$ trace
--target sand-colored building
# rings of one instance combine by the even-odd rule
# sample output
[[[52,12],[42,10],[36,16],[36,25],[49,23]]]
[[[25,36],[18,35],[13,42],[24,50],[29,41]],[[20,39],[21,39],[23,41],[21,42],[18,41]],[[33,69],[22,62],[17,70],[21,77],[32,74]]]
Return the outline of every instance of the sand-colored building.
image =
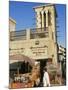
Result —
[[[43,60],[47,62],[50,60],[53,60],[51,61],[55,64],[57,64],[57,45],[56,30],[56,11],[55,6],[50,4],[51,5],[46,5],[42,6],[34,7],[35,13],[36,11],[36,28],[34,29],[28,29],[20,31],[15,31],[15,26],[16,22],[11,19],[10,20],[9,22],[13,22],[9,23],[10,27],[10,55],[15,54],[23,54],[36,60],[36,61],[40,60],[39,61]],[[13,24],[12,23],[15,23]]]
[[[36,27],[33,29],[29,28],[25,30],[21,30],[17,31],[15,30],[15,26],[16,22],[12,22],[15,24],[11,25],[11,23],[9,23],[10,29],[10,55],[24,55],[29,57],[30,58],[34,59],[37,62],[35,63],[39,62],[41,68],[41,72],[42,71],[44,67],[48,65],[49,67],[51,61],[53,65],[56,66],[57,66],[58,61],[57,58],[57,44],[56,29],[56,21],[57,15],[55,6],[53,4],[49,4],[49,5],[40,6],[32,8],[35,10],[36,16]],[[10,63],[15,61],[11,60],[10,59]],[[12,21],[11,18],[9,22]]]
[[[64,46],[59,45],[58,48],[58,52],[59,60],[59,64],[61,72],[62,78],[64,78],[66,81],[66,48],[62,47]],[[65,83],[66,83],[66,82],[65,81]]]
[[[10,31],[15,31],[16,29],[16,21],[14,19],[10,18],[9,19],[9,31],[12,32]]]

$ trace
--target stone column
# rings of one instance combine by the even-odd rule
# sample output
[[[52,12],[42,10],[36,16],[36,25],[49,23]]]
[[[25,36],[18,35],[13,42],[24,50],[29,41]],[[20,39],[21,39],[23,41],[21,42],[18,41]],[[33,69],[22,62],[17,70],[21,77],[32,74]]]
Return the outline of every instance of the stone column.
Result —
[[[37,12],[37,17],[36,15],[37,20],[36,24],[37,22],[37,28],[41,28],[41,21],[40,12]]]
[[[27,40],[31,39],[30,38],[30,29],[27,29],[26,32],[27,32],[26,37]]]
[[[45,28],[44,27],[44,11],[41,12],[42,16],[42,28]],[[41,29],[43,30],[45,29]]]
[[[46,27],[48,27],[48,11],[45,11],[46,17]]]

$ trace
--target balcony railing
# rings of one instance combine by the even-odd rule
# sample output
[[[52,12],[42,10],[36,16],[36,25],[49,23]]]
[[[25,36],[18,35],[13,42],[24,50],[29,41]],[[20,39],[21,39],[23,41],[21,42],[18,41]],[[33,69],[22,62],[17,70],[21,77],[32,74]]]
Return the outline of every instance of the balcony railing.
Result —
[[[33,28],[35,29],[30,29],[30,39],[43,38],[49,37],[47,36],[49,35],[48,28]],[[21,30],[17,31],[14,31],[10,32],[10,41],[19,40],[26,40],[27,38],[27,30]]]
[[[21,40],[21,39],[25,40],[26,38],[26,30],[21,30],[19,31],[14,31],[10,32],[10,39],[11,41],[16,40]]]
[[[41,38],[49,37],[48,36],[48,28],[34,28],[36,29],[31,29],[30,32],[30,39]]]

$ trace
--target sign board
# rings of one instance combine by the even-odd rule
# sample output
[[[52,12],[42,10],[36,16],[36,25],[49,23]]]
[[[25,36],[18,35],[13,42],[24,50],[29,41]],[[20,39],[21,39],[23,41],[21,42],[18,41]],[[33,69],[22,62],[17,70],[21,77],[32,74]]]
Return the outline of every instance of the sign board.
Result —
[[[31,56],[39,58],[44,58],[42,57],[47,58],[48,58],[47,49],[47,47],[32,47],[30,51],[31,51]]]

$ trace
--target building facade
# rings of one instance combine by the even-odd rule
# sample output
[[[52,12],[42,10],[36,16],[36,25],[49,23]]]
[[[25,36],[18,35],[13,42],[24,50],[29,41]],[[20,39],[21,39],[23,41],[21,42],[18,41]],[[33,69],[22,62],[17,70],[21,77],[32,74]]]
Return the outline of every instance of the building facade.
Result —
[[[62,47],[64,46],[59,45],[58,47],[58,51],[59,61],[60,68],[62,77],[64,80],[64,85],[66,85],[66,48]]]
[[[40,65],[41,74],[42,74],[44,67],[48,65],[49,67],[50,63],[50,62],[55,66],[57,67],[58,62],[57,57],[58,53],[57,52],[57,44],[56,29],[56,16],[57,18],[56,10],[55,6],[50,4],[51,5],[47,5],[35,7],[33,9],[35,10],[36,16],[36,27],[33,29],[29,29],[17,31],[15,29],[15,24],[17,23],[13,22],[14,23],[13,25],[13,29],[10,22],[9,25],[10,23],[9,27],[10,25],[10,55],[15,55],[19,54],[27,56],[30,58],[34,59],[36,63],[39,63]],[[10,60],[10,63],[15,62],[12,60]],[[11,18],[9,22],[12,21]]]
[[[52,59],[52,62],[55,64],[57,64],[57,47],[56,42],[57,44],[56,35],[56,13],[54,5],[49,5],[45,6],[41,6],[37,7],[34,8],[37,16],[36,17],[37,20],[36,21],[37,24],[36,25],[37,27],[36,28],[31,30],[31,29],[24,30],[20,31],[14,31],[15,29],[15,21],[13,27],[11,27],[11,22],[10,25],[10,54],[14,54],[18,53],[23,54],[32,58],[36,60],[41,59],[39,60],[43,59],[47,59],[45,60]]]

